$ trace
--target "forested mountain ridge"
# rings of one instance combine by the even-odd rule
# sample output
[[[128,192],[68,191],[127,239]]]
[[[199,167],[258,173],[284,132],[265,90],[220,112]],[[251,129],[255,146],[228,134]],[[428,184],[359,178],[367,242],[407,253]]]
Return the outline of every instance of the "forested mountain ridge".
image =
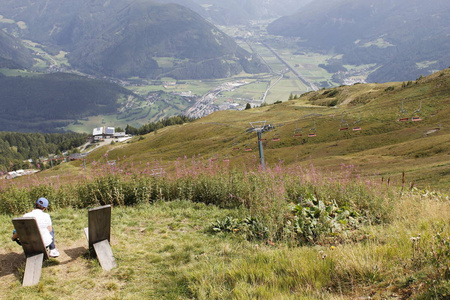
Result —
[[[24,77],[18,76],[14,77],[0,76],[0,107],[0,125],[1,131],[15,131],[28,132],[32,131],[49,132],[56,132],[57,128],[65,126],[75,120],[94,115],[112,113],[116,112],[119,105],[118,100],[131,94],[132,92],[115,84],[103,81],[90,79],[77,75],[61,73],[39,75]]]
[[[113,2],[102,0],[87,1],[71,0],[62,2],[54,0],[45,1],[41,0],[36,1],[22,0],[16,1],[0,0],[1,8],[0,13],[15,20],[21,20],[27,24],[25,29],[14,28],[18,36],[33,39],[42,44],[53,45],[69,52],[68,57],[71,65],[84,72],[101,76],[124,78],[137,76],[152,79],[168,76],[175,78],[216,78],[227,77],[245,71],[253,74],[268,70],[258,59],[237,45],[232,39],[188,8],[175,4],[157,4],[153,2],[124,0]],[[157,60],[172,57],[163,63]],[[13,31],[12,27],[8,25],[7,30]]]
[[[396,1],[384,0],[370,1],[342,0],[337,1],[325,0],[318,0],[309,4],[296,14],[278,19],[268,27],[269,32],[277,35],[302,37],[302,44],[318,49],[344,54],[341,64],[377,64],[378,69],[369,76],[368,81],[383,82],[398,80],[413,80],[422,74],[426,75],[436,70],[444,69],[450,65],[450,55],[448,51],[450,47],[450,2],[441,0],[422,1],[414,0],[400,0]]]
[[[1,30],[0,31],[0,68],[19,69],[29,67],[33,64],[33,60],[31,52],[22,45],[21,41],[8,34]]]

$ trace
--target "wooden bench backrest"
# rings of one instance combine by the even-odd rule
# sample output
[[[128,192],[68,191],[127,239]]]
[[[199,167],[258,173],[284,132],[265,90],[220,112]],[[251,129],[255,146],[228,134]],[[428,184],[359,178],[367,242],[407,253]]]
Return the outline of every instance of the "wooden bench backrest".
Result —
[[[111,205],[107,205],[99,207],[88,209],[88,236],[89,248],[93,247],[93,244],[107,239],[109,243],[110,241],[111,217]]]
[[[40,233],[37,223],[35,219],[31,217],[21,217],[17,218],[13,218],[12,222],[16,230],[26,256],[28,257],[34,255],[42,253],[44,254],[44,258],[48,258],[47,252]]]

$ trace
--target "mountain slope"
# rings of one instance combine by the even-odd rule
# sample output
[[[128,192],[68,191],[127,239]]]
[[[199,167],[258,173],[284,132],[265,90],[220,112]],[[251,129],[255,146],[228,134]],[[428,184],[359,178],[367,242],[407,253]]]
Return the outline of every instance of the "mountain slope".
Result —
[[[19,69],[30,67],[33,63],[33,59],[30,51],[25,48],[20,41],[0,30],[0,68]]]
[[[175,4],[157,4],[147,1],[137,1],[125,0],[114,2],[104,0],[86,1],[71,0],[62,2],[54,0],[29,1],[25,0],[15,1],[2,0],[4,9],[2,13],[11,18],[24,20],[28,27],[21,32],[23,36],[46,44],[50,43],[69,51],[69,62],[75,67],[87,73],[124,78],[135,76],[147,78],[158,78],[162,76],[170,76],[176,78],[208,78],[227,77],[244,71],[253,73],[266,71],[266,67],[249,53],[240,47],[230,38],[191,10]],[[157,62],[160,57],[173,57],[168,64]]]
[[[157,162],[169,171],[174,167],[181,157],[205,160],[205,166],[212,164],[241,168],[249,164],[259,164],[257,134],[246,132],[253,122],[266,120],[268,124],[274,124],[276,129],[263,134],[264,157],[269,166],[281,163],[288,165],[323,168],[327,170],[351,170],[361,176],[373,176],[400,182],[404,171],[409,182],[424,187],[445,188],[450,182],[449,163],[450,147],[450,98],[450,68],[408,85],[399,83],[376,84],[361,84],[311,92],[299,98],[278,104],[241,111],[223,111],[214,113],[192,123],[162,129],[130,144],[110,146],[92,155],[89,160],[100,160],[107,150],[109,159],[120,159],[123,164],[146,165],[145,162]],[[410,122],[397,121],[400,115],[409,117],[420,116],[422,121]],[[315,137],[309,137],[308,133],[316,133]],[[403,100],[404,113],[400,114]],[[361,130],[352,130],[360,126]],[[339,130],[346,127],[350,129]]]
[[[75,120],[94,115],[117,112],[119,99],[131,94],[131,92],[114,84],[70,74],[55,73],[44,75],[36,75],[28,77],[14,77],[0,76],[0,89],[1,93],[0,102],[2,109],[0,113],[0,127],[2,131],[39,132],[53,132]]]
[[[416,0],[411,1],[407,0],[393,1],[388,0],[372,1],[340,0],[341,1],[319,0],[310,4],[299,12],[288,17],[280,18],[268,27],[269,33],[286,36],[298,36],[305,40],[304,44],[315,48],[344,54],[342,64],[377,64],[379,69],[369,76],[369,81],[388,82],[386,81],[412,80],[423,74],[448,67],[450,60],[447,49],[450,45],[450,2],[441,0],[434,0],[425,2]]]

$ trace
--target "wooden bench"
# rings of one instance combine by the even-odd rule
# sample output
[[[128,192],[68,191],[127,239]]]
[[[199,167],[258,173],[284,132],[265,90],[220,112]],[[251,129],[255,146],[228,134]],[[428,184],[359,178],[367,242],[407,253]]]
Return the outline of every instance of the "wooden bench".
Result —
[[[44,259],[48,259],[48,254],[40,233],[36,220],[31,217],[19,217],[12,220],[15,229],[19,237],[26,259],[25,269],[22,286],[31,286],[39,283]]]
[[[104,270],[108,271],[117,266],[110,245],[111,212],[111,205],[107,205],[99,207],[88,209],[88,227],[84,229],[89,246],[90,251],[93,248],[101,266]]]

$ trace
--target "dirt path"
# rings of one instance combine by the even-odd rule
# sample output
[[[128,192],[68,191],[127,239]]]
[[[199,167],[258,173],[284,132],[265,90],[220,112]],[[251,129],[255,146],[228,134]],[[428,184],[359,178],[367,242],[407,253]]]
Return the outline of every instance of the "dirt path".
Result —
[[[76,269],[84,269],[87,271],[86,261],[83,257],[87,252],[87,245],[86,240],[81,239],[69,245],[57,245],[60,255],[58,258],[51,258],[43,264],[42,277],[52,273],[57,273],[59,278],[69,276],[75,266],[80,266]],[[13,251],[8,251],[4,249],[0,249],[0,265],[1,291],[11,285],[21,284],[21,273],[23,272],[25,265],[25,257],[21,248],[18,244],[17,247],[13,247]],[[52,272],[47,271],[51,268]]]

